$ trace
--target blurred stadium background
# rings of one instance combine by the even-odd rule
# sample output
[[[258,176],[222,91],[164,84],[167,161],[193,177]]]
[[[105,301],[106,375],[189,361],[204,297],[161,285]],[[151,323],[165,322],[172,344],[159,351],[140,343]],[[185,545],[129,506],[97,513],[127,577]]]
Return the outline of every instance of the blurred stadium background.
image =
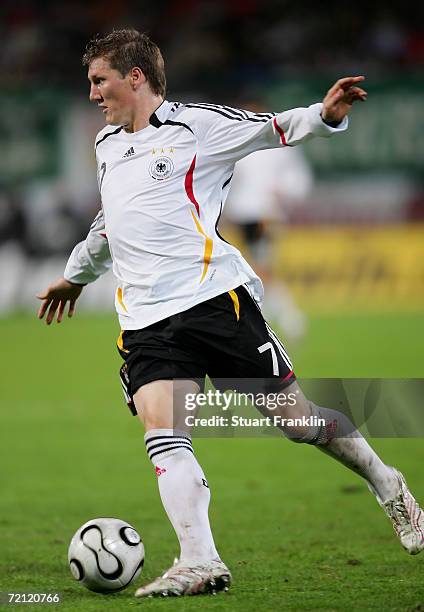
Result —
[[[100,112],[88,103],[88,82],[80,60],[86,42],[94,34],[129,25],[148,32],[164,51],[168,81],[168,98],[232,104],[236,98],[260,97],[271,111],[317,102],[337,77],[365,73],[369,100],[352,111],[350,131],[328,142],[320,140],[302,147],[314,173],[314,186],[305,201],[285,210],[284,235],[275,237],[275,268],[309,316],[309,331],[302,345],[291,350],[300,377],[423,377],[424,319],[424,99],[424,6],[394,2],[310,3],[264,0],[143,2],[126,0],[54,2],[47,0],[4,0],[0,5],[1,54],[0,173],[0,332],[2,340],[0,409],[3,485],[0,499],[2,542],[0,589],[63,591],[65,603],[60,609],[117,610],[131,606],[131,589],[105,602],[72,583],[65,562],[68,541],[78,526],[94,515],[121,516],[139,526],[148,550],[144,580],[166,569],[176,545],[159,503],[156,485],[144,452],[141,432],[123,405],[117,373],[120,361],[113,345],[119,330],[113,310],[114,282],[110,273],[83,293],[77,320],[47,329],[36,320],[36,293],[62,273],[69,251],[84,236],[99,205],[93,149],[94,136],[104,123]],[[309,448],[272,440],[196,440],[197,451],[213,490],[212,519],[223,556],[234,567],[235,588],[225,601],[230,610],[299,609],[423,610],[422,563],[403,554],[380,510],[356,476]],[[386,461],[404,470],[419,500],[424,498],[422,440],[375,440]],[[206,609],[223,609],[223,599],[213,598],[201,604]],[[198,602],[184,602],[184,610],[198,609]]]
[[[314,188],[305,201],[285,212],[285,242],[276,242],[276,268],[292,288],[299,302],[309,310],[422,310],[424,302],[424,200],[423,93],[424,35],[421,6],[406,12],[402,3],[330,3],[324,12],[318,5],[288,2],[247,0],[242,2],[179,0],[158,3],[123,0],[106,2],[39,2],[35,0],[5,0],[0,7],[2,46],[0,65],[2,78],[0,132],[0,311],[3,315],[19,309],[34,309],[34,295],[51,277],[61,274],[68,252],[84,235],[99,206],[92,141],[104,118],[88,102],[88,83],[80,59],[87,40],[95,33],[130,25],[148,32],[163,50],[167,69],[169,99],[200,100],[231,104],[235,98],[260,97],[271,111],[319,101],[334,79],[345,74],[366,74],[369,101],[352,112],[350,132],[329,142],[317,140],[303,147],[314,173]],[[80,302],[93,310],[113,310],[112,275],[88,290]]]

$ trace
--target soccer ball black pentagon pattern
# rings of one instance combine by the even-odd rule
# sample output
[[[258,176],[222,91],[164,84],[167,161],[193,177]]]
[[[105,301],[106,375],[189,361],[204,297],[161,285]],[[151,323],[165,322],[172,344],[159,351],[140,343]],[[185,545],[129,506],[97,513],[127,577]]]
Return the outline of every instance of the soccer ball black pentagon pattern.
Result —
[[[71,541],[68,552],[68,560],[73,578],[92,591],[104,593],[110,593],[122,590],[138,577],[141,572],[144,562],[144,546],[140,536],[132,526],[124,521],[114,518],[97,518],[87,522],[78,529]]]

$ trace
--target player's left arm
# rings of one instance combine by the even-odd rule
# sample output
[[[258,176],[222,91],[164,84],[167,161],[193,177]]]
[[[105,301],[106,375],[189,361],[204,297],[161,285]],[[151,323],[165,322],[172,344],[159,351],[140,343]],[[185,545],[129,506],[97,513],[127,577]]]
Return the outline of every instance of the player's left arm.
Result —
[[[367,98],[367,92],[356,85],[365,80],[365,76],[357,76],[355,77],[346,77],[338,80],[329,90],[323,100],[323,104],[321,114],[322,119],[327,123],[335,125],[339,123],[346,117],[355,101],[365,101]]]
[[[364,80],[364,76],[340,78],[328,91],[322,102],[313,104],[306,108],[297,108],[279,113],[274,119],[273,123],[275,130],[280,137],[280,145],[287,146],[293,146],[307,141],[315,137],[328,137],[344,131],[348,128],[348,114],[353,104],[357,100],[366,101],[367,93],[356,84]]]
[[[313,104],[305,108],[296,108],[278,113],[255,113],[222,107],[219,113],[211,111],[205,117],[207,124],[202,140],[202,150],[208,155],[218,161],[233,163],[258,150],[298,145],[314,137],[327,137],[346,130],[348,126],[347,114],[356,100],[365,100],[368,94],[356,84],[364,80],[363,76],[340,78],[328,91],[322,102]]]

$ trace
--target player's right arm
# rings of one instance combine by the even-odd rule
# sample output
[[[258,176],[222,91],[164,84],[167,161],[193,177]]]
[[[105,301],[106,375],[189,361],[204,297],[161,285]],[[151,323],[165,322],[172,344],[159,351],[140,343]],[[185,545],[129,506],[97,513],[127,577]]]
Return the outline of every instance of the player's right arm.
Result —
[[[43,319],[47,311],[46,324],[51,325],[57,311],[57,322],[60,323],[67,305],[69,303],[68,312],[68,316],[72,317],[75,311],[75,304],[85,285],[80,285],[71,283],[62,277],[53,282],[45,291],[36,297],[42,301],[38,314],[38,319]]]
[[[68,260],[63,277],[56,280],[42,293],[36,296],[42,301],[38,314],[38,319],[43,319],[47,311],[46,324],[51,325],[57,311],[57,320],[59,324],[68,305],[68,316],[72,317],[75,310],[75,304],[85,285],[94,281],[111,268],[112,262],[106,234],[103,214],[101,210],[94,220],[86,239],[75,246]]]

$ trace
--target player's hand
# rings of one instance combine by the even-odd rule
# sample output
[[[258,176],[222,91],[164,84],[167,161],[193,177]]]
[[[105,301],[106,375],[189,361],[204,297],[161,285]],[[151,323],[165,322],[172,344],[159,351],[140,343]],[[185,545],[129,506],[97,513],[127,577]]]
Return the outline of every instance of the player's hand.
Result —
[[[356,85],[366,79],[364,76],[358,76],[354,77],[348,77],[340,79],[330,88],[323,100],[323,106],[321,114],[323,120],[330,123],[335,122],[340,122],[349,112],[354,102],[358,100],[363,101],[367,100],[367,92]]]
[[[57,311],[57,323],[61,322],[67,304],[69,301],[68,317],[72,317],[75,311],[75,304],[82,291],[84,286],[71,283],[63,278],[59,278],[54,282],[42,293],[35,297],[43,301],[38,312],[38,318],[43,319],[47,311],[46,324],[51,325]]]

